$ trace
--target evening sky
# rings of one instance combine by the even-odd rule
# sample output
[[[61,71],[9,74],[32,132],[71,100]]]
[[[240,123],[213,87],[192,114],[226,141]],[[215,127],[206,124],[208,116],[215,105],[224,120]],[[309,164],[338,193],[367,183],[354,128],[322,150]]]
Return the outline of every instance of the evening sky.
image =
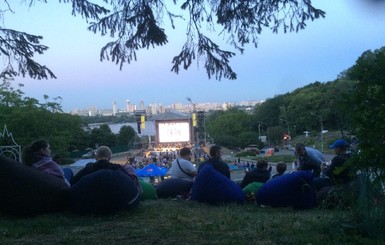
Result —
[[[244,54],[237,53],[236,57],[231,60],[231,64],[238,76],[237,80],[223,80],[208,79],[202,61],[199,68],[195,62],[190,70],[181,70],[179,75],[170,71],[172,58],[179,53],[184,42],[185,25],[178,23],[174,31],[166,26],[169,42],[166,46],[140,51],[138,55],[138,61],[124,66],[120,71],[119,66],[107,61],[101,62],[99,58],[100,48],[111,39],[86,31],[88,24],[79,16],[75,17],[71,16],[71,5],[51,1],[47,3],[37,2],[31,9],[27,5],[12,2],[13,14],[9,13],[5,15],[5,27],[44,36],[42,43],[50,48],[44,55],[35,56],[40,63],[48,66],[56,75],[57,79],[37,80],[17,77],[15,83],[20,82],[26,85],[22,89],[27,95],[43,101],[44,94],[51,97],[61,96],[64,111],[95,106],[101,109],[111,107],[115,100],[119,108],[124,108],[126,99],[137,105],[141,99],[146,105],[153,103],[168,105],[172,103],[190,103],[185,99],[190,96],[195,103],[212,102],[238,102],[248,100],[261,100],[292,91],[315,81],[326,82],[334,80],[340,73],[354,64],[356,60],[364,51],[378,49],[385,45],[385,1],[375,0],[312,0],[313,4],[326,12],[326,18],[307,23],[307,28],[297,33],[283,34],[274,34],[266,28],[259,39],[258,48],[248,45]],[[224,44],[220,37],[214,38]],[[231,49],[230,45],[222,47]]]

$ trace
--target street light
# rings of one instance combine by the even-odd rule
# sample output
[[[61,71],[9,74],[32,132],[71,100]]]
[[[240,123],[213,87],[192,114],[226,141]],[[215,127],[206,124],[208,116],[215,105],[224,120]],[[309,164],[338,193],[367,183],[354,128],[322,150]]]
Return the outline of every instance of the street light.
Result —
[[[258,122],[258,126],[259,138],[260,140],[262,135],[261,134],[261,124],[264,124],[267,128],[267,124],[265,122],[259,121]]]
[[[195,104],[192,100],[191,97],[187,97],[186,99],[192,104],[192,113],[193,127],[194,128],[193,131],[193,142],[195,139],[195,146],[199,144],[198,135],[199,133],[194,130],[196,128],[196,124],[194,127],[194,120],[198,120],[197,119],[196,108]],[[194,118],[195,116],[195,119]]]
[[[321,149],[322,153],[324,151],[323,136],[324,131],[323,126],[323,120],[322,116],[316,114],[312,112],[310,114],[314,116],[316,116],[320,118],[321,134]]]
[[[195,112],[196,110],[196,104],[192,101],[191,97],[188,97],[186,98],[188,102],[189,101],[192,105],[192,111]]]
[[[285,119],[281,119],[279,120],[283,121],[284,125],[287,126],[288,143],[288,147],[290,150],[291,146],[291,138],[290,127],[289,122],[286,117],[286,116],[285,114]]]

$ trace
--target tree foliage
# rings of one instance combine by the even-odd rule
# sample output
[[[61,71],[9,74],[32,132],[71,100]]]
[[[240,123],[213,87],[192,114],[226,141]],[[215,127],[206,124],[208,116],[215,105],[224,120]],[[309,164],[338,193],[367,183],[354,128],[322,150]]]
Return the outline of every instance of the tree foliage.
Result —
[[[209,78],[214,77],[219,80],[223,77],[227,79],[236,79],[237,75],[230,66],[230,59],[236,54],[232,51],[225,50],[213,40],[218,34],[237,51],[242,53],[246,44],[252,44],[256,47],[258,43],[258,37],[264,29],[270,29],[275,33],[280,31],[287,32],[297,32],[306,27],[306,23],[325,16],[325,12],[314,7],[310,0],[287,0],[249,1],[237,0],[207,1],[197,0],[177,1],[151,0],[147,1],[133,0],[103,0],[103,6],[100,6],[100,1],[74,0],[59,0],[60,2],[72,4],[72,14],[81,16],[90,22],[89,31],[103,35],[108,35],[114,39],[106,44],[100,51],[100,60],[110,60],[119,65],[121,69],[125,63],[129,63],[137,59],[137,51],[167,44],[168,40],[166,28],[176,28],[180,24],[186,24],[186,40],[180,52],[173,58],[171,71],[179,73],[181,68],[188,69],[195,60],[204,62],[204,67]],[[53,72],[33,59],[35,54],[41,54],[49,48],[39,43],[43,37],[14,30],[9,30],[0,25],[0,54],[7,58],[6,66],[0,77],[12,77],[18,75],[28,75],[33,78],[55,78]],[[0,10],[3,14],[7,11],[12,11],[12,7],[7,0],[3,0],[6,7]],[[28,0],[30,6],[38,0]],[[0,15],[0,20],[4,19],[4,15]]]
[[[361,181],[360,196],[358,203],[357,214],[357,222],[363,232],[373,237],[379,237],[384,238],[382,230],[385,225],[385,210],[384,206],[385,198],[385,130],[384,122],[385,114],[385,47],[372,51],[368,50],[359,57],[354,65],[345,72],[345,76],[358,81],[355,89],[351,97],[347,102],[347,106],[350,106],[352,115],[352,124],[355,128],[355,132],[359,140],[359,153],[352,159],[351,164],[362,173]]]
[[[118,136],[118,144],[121,145],[127,144],[131,146],[133,146],[136,141],[137,139],[138,141],[138,136],[136,132],[131,126],[126,126],[126,125],[121,127]]]
[[[323,83],[319,82],[315,82],[297,89],[292,92],[282,95],[275,96],[256,106],[254,114],[254,123],[262,122],[270,127],[275,126],[280,126],[286,129],[289,127],[291,135],[300,134],[304,131],[310,131],[315,129],[320,132],[320,117],[322,117],[323,125],[324,129],[331,130],[355,130],[351,125],[351,112],[345,109],[344,105],[354,89],[356,81],[341,78],[334,81]]]
[[[368,166],[377,168],[385,172],[384,158],[385,160],[385,126],[384,126],[385,110],[385,47],[376,50],[364,52],[358,59],[355,65],[350,68],[346,74],[350,79],[354,79],[359,81],[349,103],[353,110],[353,124],[356,130],[356,133],[360,141],[360,159],[359,163],[363,166]],[[385,178],[385,175],[381,177]]]
[[[12,133],[15,140],[22,147],[34,140],[42,138],[49,140],[54,152],[59,153],[64,156],[67,150],[71,147],[75,149],[82,145],[81,136],[84,136],[84,131],[82,130],[83,122],[80,117],[62,113],[60,111],[60,104],[54,101],[50,101],[48,96],[45,96],[46,100],[44,104],[35,99],[27,97],[23,97],[23,93],[21,90],[22,84],[20,84],[18,89],[13,89],[9,80],[4,80],[0,85],[0,126],[1,130],[6,124],[8,129]]]
[[[97,145],[102,145],[113,146],[117,144],[117,139],[116,135],[113,134],[108,124],[103,124],[98,128],[94,128],[91,130],[90,141],[90,147],[94,147]]]
[[[206,127],[207,131],[214,140],[217,143],[227,147],[244,147],[250,144],[256,144],[258,141],[258,137],[257,132],[253,131],[252,124],[252,115],[248,114],[243,111],[235,109],[231,109],[225,112],[216,113],[209,118]],[[249,138],[249,136],[253,137],[255,138]]]

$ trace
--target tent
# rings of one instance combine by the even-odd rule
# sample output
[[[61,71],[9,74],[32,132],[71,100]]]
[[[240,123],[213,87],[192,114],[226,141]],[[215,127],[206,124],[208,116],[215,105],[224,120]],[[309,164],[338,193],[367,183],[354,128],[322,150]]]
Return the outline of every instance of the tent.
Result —
[[[80,159],[76,161],[76,162],[70,165],[73,167],[85,167],[88,163],[92,163],[96,162],[96,159]]]
[[[145,167],[144,168],[135,170],[136,174],[140,177],[149,177],[162,176],[166,175],[166,174],[168,170],[167,168],[159,167],[154,164],[150,164]]]

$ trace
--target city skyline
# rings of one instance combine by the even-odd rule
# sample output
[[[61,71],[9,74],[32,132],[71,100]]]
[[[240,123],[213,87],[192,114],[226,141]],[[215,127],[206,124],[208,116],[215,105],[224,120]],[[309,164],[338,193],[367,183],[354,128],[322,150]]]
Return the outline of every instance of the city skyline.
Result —
[[[93,106],[100,108],[110,108],[115,100],[119,109],[124,107],[127,99],[133,102],[143,99],[148,104],[160,103],[165,106],[174,103],[187,103],[186,98],[190,96],[195,103],[212,102],[235,102],[251,100],[262,100],[290,92],[314,82],[327,82],[335,80],[340,73],[352,66],[360,55],[365,51],[381,48],[385,43],[385,1],[351,0],[325,0],[313,2],[314,6],[326,11],[326,18],[308,22],[306,28],[297,33],[273,34],[269,28],[265,28],[259,38],[257,48],[251,45],[246,45],[244,54],[237,53],[229,62],[238,75],[237,80],[225,80],[219,81],[208,79],[202,63],[194,65],[188,71],[182,70],[178,75],[170,71],[172,58],[179,53],[184,41],[184,25],[178,22],[175,30],[165,26],[169,40],[168,45],[138,51],[138,59],[120,70],[118,66],[111,62],[100,62],[100,50],[105,43],[111,40],[109,37],[97,35],[87,31],[88,24],[83,18],[71,16],[71,6],[57,1],[37,2],[31,7],[26,4],[16,4],[14,0],[11,5],[14,12],[4,12],[4,27],[43,36],[41,43],[50,47],[43,55],[37,55],[36,60],[50,68],[58,79],[42,80],[34,80],[27,77],[16,77],[14,84],[23,83],[25,95],[44,102],[44,95],[54,98],[60,96],[64,112],[69,112],[74,108],[85,108]],[[223,39],[214,33],[210,36],[219,42],[223,49],[234,51]]]
[[[116,101],[112,104],[110,108],[99,108],[95,106],[91,106],[86,108],[75,108],[70,111],[71,114],[85,115],[92,116],[99,114],[100,115],[114,115],[118,113],[133,113],[138,110],[145,110],[147,114],[153,115],[163,113],[167,111],[177,111],[185,113],[190,113],[194,111],[194,110],[198,111],[219,110],[226,110],[230,107],[237,106],[253,107],[257,104],[261,103],[265,100],[257,100],[234,102],[212,102],[194,103],[190,101],[187,103],[175,103],[167,105],[163,105],[162,103],[151,103],[146,105],[144,101],[142,100],[139,101],[139,107],[136,107],[136,104],[132,103],[127,98],[125,107],[118,107]]]

